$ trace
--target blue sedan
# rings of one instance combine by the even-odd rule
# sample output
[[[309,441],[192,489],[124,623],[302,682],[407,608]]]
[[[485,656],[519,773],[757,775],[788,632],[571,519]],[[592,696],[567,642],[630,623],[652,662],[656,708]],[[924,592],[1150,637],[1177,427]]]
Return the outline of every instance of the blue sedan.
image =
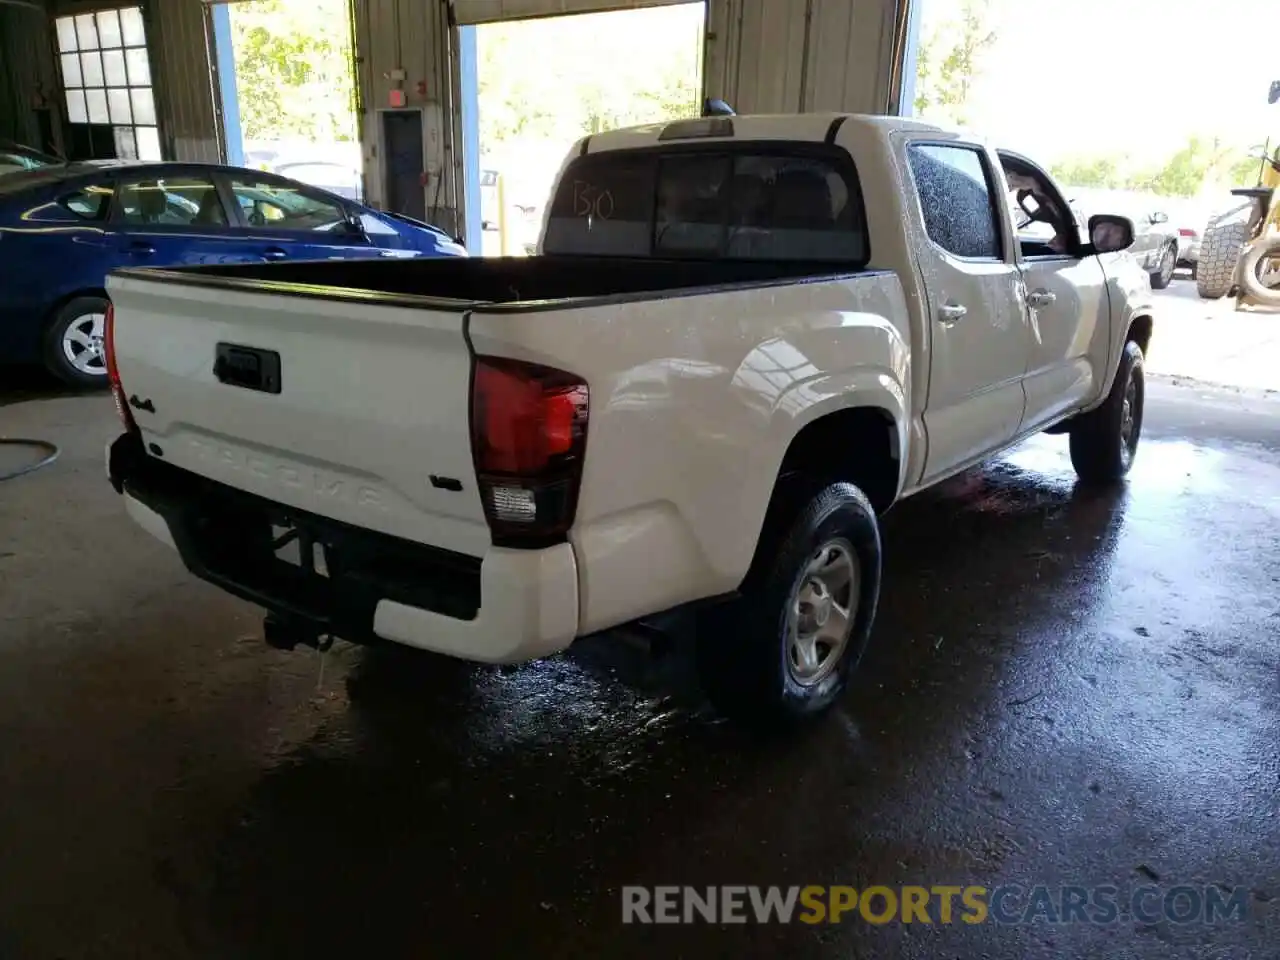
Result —
[[[129,266],[163,266],[272,261],[401,257],[467,256],[465,250],[440,230],[401,215],[384,212],[277,175],[242,168],[172,163],[107,162],[69,164],[0,177],[0,363],[43,363],[53,374],[74,385],[106,385],[102,338],[106,309],[105,278],[113,269]]]

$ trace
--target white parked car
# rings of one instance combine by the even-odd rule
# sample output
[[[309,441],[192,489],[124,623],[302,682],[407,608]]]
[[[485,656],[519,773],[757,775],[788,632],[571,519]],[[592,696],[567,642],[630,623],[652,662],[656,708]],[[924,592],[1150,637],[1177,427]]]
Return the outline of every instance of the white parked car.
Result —
[[[131,517],[179,553],[194,573],[268,609],[269,640],[323,645],[328,637],[391,641],[471,660],[508,663],[555,654],[580,637],[669,610],[689,607],[699,618],[698,660],[712,701],[738,718],[789,720],[821,712],[836,700],[869,641],[881,584],[881,512],[1038,431],[1067,432],[1074,467],[1087,482],[1120,481],[1136,453],[1144,413],[1143,358],[1154,322],[1148,281],[1124,250],[1134,230],[1126,218],[1098,215],[1082,237],[1061,191],[1036,163],[983,142],[906,119],[804,115],[694,119],[592,136],[572,149],[553,193],[538,256],[525,260],[360,261],[120,271],[107,284],[115,308],[107,339],[113,388],[127,431],[109,449],[108,472]],[[1020,238],[1008,229],[1011,200],[1046,233]]]
[[[1180,261],[1185,260],[1185,249],[1191,240],[1180,232],[1181,223],[1175,222],[1169,210],[1178,200],[1132,191],[1067,188],[1068,198],[1076,209],[1082,224],[1092,214],[1102,212],[1124,215],[1134,223],[1135,237],[1129,252],[1149,275],[1152,287],[1158,290],[1167,288]]]

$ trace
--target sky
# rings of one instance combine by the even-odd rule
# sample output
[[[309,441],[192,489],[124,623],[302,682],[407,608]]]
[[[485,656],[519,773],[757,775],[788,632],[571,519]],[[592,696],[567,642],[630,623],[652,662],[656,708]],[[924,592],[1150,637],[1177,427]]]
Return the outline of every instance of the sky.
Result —
[[[1275,37],[1280,29],[1280,0],[992,0],[997,41],[985,58],[970,101],[971,125],[978,131],[1046,163],[1081,154],[1126,152],[1136,159],[1164,160],[1195,134],[1210,134],[1247,147],[1280,134],[1280,104],[1268,107],[1266,97],[1271,81],[1280,79]],[[963,0],[923,0],[922,18],[947,17]]]

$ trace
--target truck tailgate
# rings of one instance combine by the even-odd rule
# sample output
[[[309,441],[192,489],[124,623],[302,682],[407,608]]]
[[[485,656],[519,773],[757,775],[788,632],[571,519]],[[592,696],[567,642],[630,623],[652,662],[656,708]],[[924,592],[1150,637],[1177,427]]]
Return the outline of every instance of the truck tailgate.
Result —
[[[124,391],[151,455],[213,480],[315,514],[471,556],[482,556],[491,538],[475,481],[469,432],[471,357],[465,334],[466,306],[414,307],[248,290],[214,289],[171,281],[116,275],[107,285],[115,310],[115,355]]]

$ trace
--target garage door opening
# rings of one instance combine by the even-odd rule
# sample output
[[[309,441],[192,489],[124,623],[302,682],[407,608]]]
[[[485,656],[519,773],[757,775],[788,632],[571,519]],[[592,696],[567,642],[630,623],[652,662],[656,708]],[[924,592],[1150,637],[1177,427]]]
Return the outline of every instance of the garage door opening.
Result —
[[[1194,30],[1187,30],[1189,2],[1170,5],[1166,0],[1061,0],[1031,4],[1008,0],[926,0],[920,5],[909,111],[923,119],[976,128],[1004,146],[1021,151],[1050,170],[1080,222],[1093,212],[1129,215],[1137,228],[1130,254],[1149,274],[1158,321],[1147,363],[1148,372],[1247,389],[1274,389],[1280,354],[1280,257],[1251,262],[1240,253],[1255,204],[1231,191],[1271,185],[1263,154],[1280,160],[1280,68],[1273,57],[1242,55],[1242,25],[1267,25],[1275,20],[1275,0],[1231,0],[1195,8]],[[1029,66],[1048,39],[1056,50],[1089,50],[1089,61],[1106,69],[1059,69],[1040,78]],[[1029,91],[1034,83],[1035,111],[1010,108],[1009,91]],[[1252,263],[1259,284],[1272,290],[1266,300],[1249,294],[1243,271]],[[1134,56],[1134,38],[1149,55]]]
[[[625,126],[697,115],[701,89],[705,7],[701,2],[668,6],[461,27],[463,48],[474,42],[474,104],[469,105],[464,79],[464,110],[473,105],[480,150],[470,152],[471,183],[478,185],[479,215],[468,222],[481,227],[482,244],[470,243],[474,253],[523,256],[534,249],[544,204],[566,151],[581,136]]]
[[[351,14],[348,0],[242,0],[215,4],[210,11],[221,98],[224,151],[229,163],[271,171],[352,199],[363,196],[363,172],[356,100]]]

